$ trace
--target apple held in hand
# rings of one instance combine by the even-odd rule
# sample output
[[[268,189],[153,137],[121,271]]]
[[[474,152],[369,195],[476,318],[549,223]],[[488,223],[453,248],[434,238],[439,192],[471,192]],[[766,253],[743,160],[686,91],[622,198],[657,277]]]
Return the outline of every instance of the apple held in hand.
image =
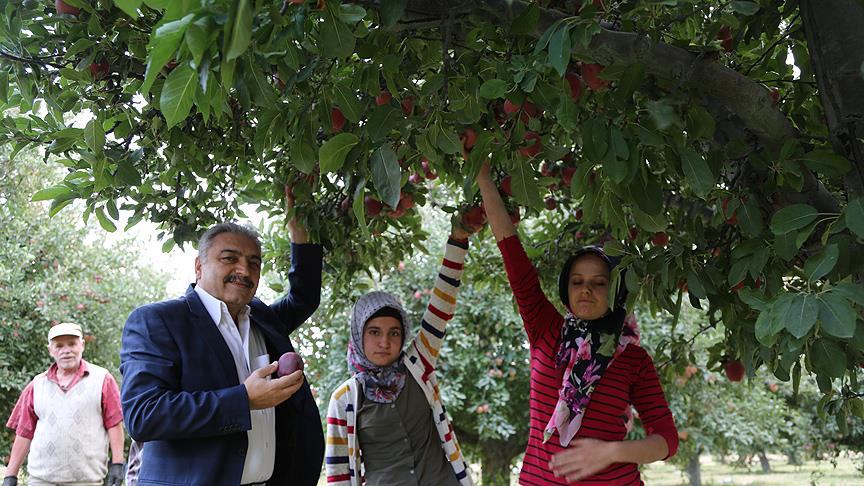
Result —
[[[300,355],[294,352],[286,352],[279,358],[278,363],[277,376],[282,377],[290,374],[298,370],[304,370],[304,364]]]

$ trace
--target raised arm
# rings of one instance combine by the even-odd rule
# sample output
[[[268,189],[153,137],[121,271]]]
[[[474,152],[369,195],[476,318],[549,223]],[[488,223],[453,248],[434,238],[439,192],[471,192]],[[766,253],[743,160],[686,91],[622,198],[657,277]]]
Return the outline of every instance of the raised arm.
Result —
[[[489,162],[487,160],[481,167],[477,177],[477,181],[483,201],[488,221],[497,242],[499,242],[511,236],[516,235],[516,229],[510,218],[500,194],[491,177],[491,171]]]

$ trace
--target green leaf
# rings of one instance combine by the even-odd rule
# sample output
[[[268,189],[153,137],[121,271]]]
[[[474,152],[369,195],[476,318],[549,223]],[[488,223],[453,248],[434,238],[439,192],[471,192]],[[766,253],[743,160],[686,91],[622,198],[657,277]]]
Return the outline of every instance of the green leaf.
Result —
[[[316,151],[317,145],[315,141],[307,129],[303,129],[295,137],[291,147],[291,157],[290,162],[299,170],[305,174],[310,174],[314,168],[317,159],[317,155]]]
[[[864,238],[864,199],[859,198],[850,202],[846,208],[845,213],[845,220],[847,227],[859,237]]]
[[[761,9],[758,3],[752,1],[736,0],[731,1],[731,6],[732,10],[743,15],[748,16],[754,15],[756,13]]]
[[[864,307],[864,285],[847,282],[837,283],[832,289],[831,292],[842,296],[848,300],[854,302],[860,306]]]
[[[353,147],[359,143],[358,137],[351,133],[341,133],[326,141],[322,146],[319,153],[320,161],[320,170],[322,175],[331,172],[335,172],[340,170],[348,153]]]
[[[196,66],[200,65],[204,54],[210,46],[210,25],[208,17],[202,17],[191,23],[186,30],[184,40],[189,50],[193,56],[193,60]]]
[[[707,196],[714,186],[714,177],[704,158],[692,148],[686,147],[681,154],[682,169],[687,182],[696,195],[703,199]]]
[[[97,217],[98,221],[100,225],[105,231],[112,232],[116,231],[117,227],[106,215],[102,207],[98,207],[94,211]]]
[[[592,117],[587,120],[584,124],[582,132],[583,138],[583,149],[588,158],[593,162],[597,162],[602,160],[608,148],[608,141],[609,131],[606,126],[605,122],[598,118]]]
[[[778,316],[778,320],[785,323],[785,327],[795,338],[799,339],[805,336],[812,328],[815,324],[819,310],[817,303],[817,299],[810,294],[795,294],[792,300],[784,313]]]
[[[361,179],[354,192],[354,200],[352,205],[352,209],[362,234],[368,240],[371,236],[366,222],[365,213],[365,185],[366,181],[365,179]]]
[[[539,209],[543,204],[539,188],[535,179],[533,170],[528,162],[517,160],[514,170],[511,173],[511,186],[514,199],[521,205]]]
[[[565,75],[571,56],[572,44],[570,38],[570,25],[563,22],[551,37],[549,43],[549,49],[548,62],[557,72],[560,77]]]
[[[801,158],[806,166],[812,170],[823,174],[829,177],[838,177],[844,175],[851,169],[851,165],[848,159],[833,152],[820,149],[817,149],[801,156]]]
[[[843,349],[838,344],[831,340],[824,338],[820,338],[810,347],[809,354],[810,360],[817,374],[826,376],[832,378],[839,378],[843,376],[846,368],[846,355]]]
[[[176,68],[170,73],[161,93],[160,100],[160,108],[166,119],[167,127],[170,128],[187,118],[191,110],[198,81],[198,73],[188,65],[181,65]]]
[[[121,10],[134,19],[138,19],[138,14],[137,9],[142,5],[142,0],[114,0],[114,2]]]
[[[63,199],[70,196],[74,198],[74,194],[71,189],[64,185],[57,185],[40,190],[32,196],[31,201],[34,202],[58,199]]]
[[[103,152],[105,143],[105,133],[102,127],[102,123],[99,119],[94,117],[89,121],[84,130],[84,137],[86,145],[96,154],[100,154]]]
[[[665,231],[668,225],[668,223],[663,214],[657,215],[652,215],[644,212],[639,209],[634,207],[632,209],[634,218],[638,226],[647,231],[652,232],[656,232]]]
[[[372,154],[371,163],[373,182],[377,192],[383,202],[395,210],[400,199],[401,177],[400,169],[396,154],[390,147],[385,145],[380,147]]]
[[[354,52],[356,40],[349,27],[340,19],[328,11],[320,25],[320,30],[318,40],[322,53],[328,57],[334,57],[342,59],[348,57]]]
[[[168,61],[174,58],[186,29],[194,17],[192,13],[181,19],[166,23],[157,28],[155,32],[151,35],[149,46],[150,51],[145,75],[145,79],[140,89],[140,92],[146,94],[150,89],[154,81]]]
[[[239,0],[237,3],[237,9],[234,16],[234,23],[231,32],[231,41],[226,56],[227,61],[233,60],[241,56],[248,48],[250,43],[253,30],[253,24],[254,12],[249,0]]]
[[[383,105],[376,108],[368,119],[366,128],[372,141],[377,141],[385,138],[390,131],[395,129],[402,120],[402,111],[389,105]]]
[[[462,149],[462,145],[456,133],[452,129],[439,127],[437,135],[437,147],[442,150],[445,154],[456,154],[460,153]]]
[[[698,276],[693,270],[688,272],[687,281],[687,285],[689,293],[696,297],[700,299],[706,298],[707,294],[705,289],[701,281]]]
[[[771,231],[776,235],[780,235],[805,227],[818,217],[818,210],[807,204],[794,204],[783,208],[776,212],[771,219],[770,226]]]
[[[335,103],[341,110],[347,119],[353,123],[357,123],[361,120],[362,114],[362,107],[361,103],[347,82],[338,84],[333,87],[333,95]]]
[[[804,272],[805,276],[809,282],[814,283],[829,273],[833,269],[837,262],[839,257],[839,249],[837,243],[828,245],[819,255],[809,257],[804,266]]]
[[[340,19],[347,23],[355,23],[364,19],[367,13],[366,9],[359,5],[349,5],[344,3],[340,5],[339,14]]]
[[[760,312],[755,325],[755,336],[759,342],[766,346],[772,346],[776,340],[776,335],[785,328],[783,321],[778,318],[780,314],[786,313],[791,303],[793,296],[792,294],[783,294],[774,301],[767,310]]]
[[[382,0],[379,9],[379,15],[381,19],[381,25],[386,29],[392,28],[403,17],[407,4],[407,0]]]
[[[829,291],[819,296],[819,317],[822,331],[832,336],[843,339],[848,339],[853,337],[856,327],[857,314],[852,307],[847,299],[840,294]]]
[[[655,101],[653,100],[649,100],[645,104],[647,110],[658,130],[664,130],[673,125],[681,125],[681,121],[676,112],[674,107],[664,100]]]
[[[135,187],[141,185],[142,180],[141,176],[133,164],[128,159],[124,158],[118,162],[117,170],[115,174],[115,179],[129,187]]]
[[[484,81],[479,90],[480,96],[487,99],[495,99],[503,97],[507,91],[507,84],[504,80],[498,79],[492,79]]]
[[[746,287],[739,290],[737,294],[741,301],[745,303],[754,309],[763,312],[770,309],[770,303],[764,294],[759,290]]]
[[[512,22],[510,28],[511,34],[518,35],[524,35],[533,34],[536,29],[540,16],[540,11],[537,4],[532,3],[519,14]]]
[[[765,227],[764,219],[760,208],[757,199],[753,197],[749,197],[746,201],[737,208],[737,215],[742,232],[747,236],[753,238],[758,236],[764,231]]]

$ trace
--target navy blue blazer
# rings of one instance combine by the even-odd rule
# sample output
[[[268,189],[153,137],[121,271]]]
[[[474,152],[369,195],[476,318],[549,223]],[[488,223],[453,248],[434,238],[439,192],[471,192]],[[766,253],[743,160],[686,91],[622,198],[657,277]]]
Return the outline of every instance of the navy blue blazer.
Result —
[[[239,381],[231,352],[191,284],[184,297],[146,305],[131,312],[123,331],[120,370],[122,374],[121,399],[125,423],[130,435],[138,442],[144,443],[139,485],[238,486],[240,482],[248,444],[247,431],[252,427],[246,387]],[[274,486],[315,486],[319,478],[324,454],[324,439],[319,412],[307,382],[290,399],[275,407],[276,437],[275,469],[268,484]],[[294,350],[288,336],[312,314],[320,303],[322,250],[318,244],[292,245],[292,265],[289,275],[291,291],[269,307],[255,297],[251,303],[250,324],[263,334],[271,362],[286,352]]]

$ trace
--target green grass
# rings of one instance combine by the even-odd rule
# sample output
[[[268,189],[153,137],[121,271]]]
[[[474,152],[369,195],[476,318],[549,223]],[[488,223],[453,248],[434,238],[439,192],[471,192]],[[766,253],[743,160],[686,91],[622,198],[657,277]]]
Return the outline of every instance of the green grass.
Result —
[[[856,463],[848,456],[838,457],[836,468],[830,461],[813,462],[809,461],[799,466],[788,465],[784,456],[770,456],[772,472],[763,474],[757,459],[750,467],[736,467],[730,464],[721,464],[708,456],[703,456],[701,462],[702,486],[739,485],[773,485],[796,486],[802,485],[837,486],[864,485],[864,477],[856,468]],[[648,486],[670,486],[689,485],[689,478],[679,469],[664,462],[645,466],[643,473],[643,479]]]

